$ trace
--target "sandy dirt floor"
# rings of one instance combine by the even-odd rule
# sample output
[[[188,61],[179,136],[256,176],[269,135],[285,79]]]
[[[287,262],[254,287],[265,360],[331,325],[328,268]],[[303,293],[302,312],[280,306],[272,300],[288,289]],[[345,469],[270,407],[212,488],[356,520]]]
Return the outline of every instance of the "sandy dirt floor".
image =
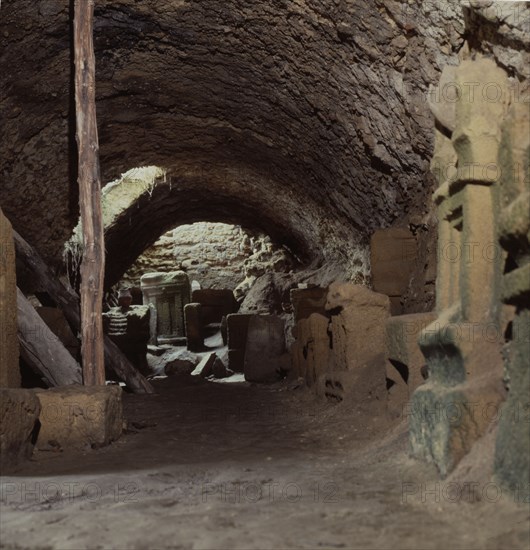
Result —
[[[124,395],[124,405],[129,428],[123,438],[106,448],[75,454],[64,452],[41,452],[16,472],[1,479],[0,547],[7,549],[263,549],[503,549],[530,548],[530,513],[523,494],[502,494],[484,473],[489,466],[479,465],[481,459],[468,460],[451,480],[440,481],[433,468],[409,458],[406,422],[381,422],[344,404],[329,404],[318,400],[307,390],[286,385],[260,386],[207,382],[197,377],[156,380],[157,396]]]

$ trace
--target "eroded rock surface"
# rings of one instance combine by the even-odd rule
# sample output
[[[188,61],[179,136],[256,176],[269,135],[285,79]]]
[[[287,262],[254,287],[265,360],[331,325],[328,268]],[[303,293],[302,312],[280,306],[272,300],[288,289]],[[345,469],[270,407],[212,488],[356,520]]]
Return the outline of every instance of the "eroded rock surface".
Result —
[[[36,395],[40,403],[40,428],[36,446],[42,450],[48,450],[52,447],[58,450],[62,448],[79,449],[105,446],[121,437],[123,426],[122,399],[121,386],[66,386],[47,390],[36,390]]]
[[[301,257],[341,262],[348,273],[363,272],[367,267],[366,238],[373,230],[421,210],[429,191],[428,160],[432,147],[431,122],[425,93],[443,65],[452,61],[464,42],[464,17],[459,3],[447,9],[441,2],[403,6],[391,0],[330,2],[322,0],[249,3],[241,0],[192,2],[115,0],[97,6],[95,26],[97,69],[97,106],[104,183],[135,166],[154,165],[168,169],[168,185],[143,197],[140,209],[125,216],[130,226],[108,237],[109,253],[118,252],[124,237],[139,253],[175,224],[204,220],[244,223],[259,228],[290,246]],[[23,1],[2,6],[1,71],[5,78],[1,105],[3,119],[1,168],[5,181],[0,198],[8,214],[16,213],[16,227],[49,258],[57,260],[77,218],[74,166],[66,157],[74,148],[68,5],[55,0]],[[53,174],[53,183],[42,193],[42,181]]]

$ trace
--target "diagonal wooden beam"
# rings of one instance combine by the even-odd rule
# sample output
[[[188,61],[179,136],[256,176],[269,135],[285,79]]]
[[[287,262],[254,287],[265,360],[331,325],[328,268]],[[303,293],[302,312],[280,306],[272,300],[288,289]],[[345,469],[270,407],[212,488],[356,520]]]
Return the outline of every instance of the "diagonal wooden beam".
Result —
[[[16,251],[17,271],[17,278],[22,288],[25,279],[31,281],[31,291],[46,293],[62,311],[75,333],[80,332],[80,320],[79,297],[71,288],[64,285],[61,281],[48,267],[35,249],[20,236],[17,232],[13,231]],[[119,380],[124,382],[130,390],[136,393],[154,393],[153,387],[134,367],[125,356],[108,336],[104,336],[104,344],[105,364],[116,376]]]

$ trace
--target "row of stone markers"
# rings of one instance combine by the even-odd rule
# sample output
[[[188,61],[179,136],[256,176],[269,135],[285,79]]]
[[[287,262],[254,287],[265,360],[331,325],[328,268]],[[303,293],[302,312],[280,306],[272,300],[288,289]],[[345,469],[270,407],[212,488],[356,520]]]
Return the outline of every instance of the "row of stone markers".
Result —
[[[15,249],[11,225],[0,209],[0,466],[5,473],[30,457],[34,449],[59,451],[63,449],[92,447],[105,445],[120,437],[123,429],[121,390],[120,386],[106,387],[87,387],[76,385],[57,387],[47,390],[22,389],[19,362],[19,338],[22,343],[20,350],[46,349],[53,344],[59,349],[59,339],[45,324],[46,312],[39,315],[16,287]],[[31,333],[33,341],[33,348],[26,348],[26,336]],[[64,354],[75,364],[73,357],[64,348]],[[52,382],[57,373],[51,369],[49,375]],[[33,358],[44,362],[46,358]]]
[[[420,334],[436,317],[434,312],[395,316],[391,316],[391,297],[371,290],[363,286],[346,283],[334,283],[328,288],[313,287],[306,289],[292,289],[291,294],[295,325],[293,331],[296,339],[291,348],[293,375],[305,379],[307,385],[314,388],[318,394],[335,401],[349,400],[367,404],[371,401],[384,414],[388,413],[394,417],[403,415],[406,411],[412,394],[426,379],[425,359],[420,350],[418,339]]]
[[[431,168],[440,185],[434,195],[439,221],[435,312],[390,316],[391,308],[397,314],[405,286],[407,263],[397,252],[414,246],[405,231],[381,233],[371,246],[381,246],[382,255],[371,255],[379,263],[392,251],[393,258],[386,266],[374,265],[374,285],[388,293],[384,295],[354,285],[334,283],[329,289],[292,290],[296,341],[291,349],[294,372],[319,393],[336,402],[349,398],[362,403],[386,394],[386,413],[409,418],[412,455],[435,464],[443,477],[449,474],[487,431],[497,429],[493,476],[506,486],[527,488],[530,481],[530,300],[530,113],[528,97],[514,99],[512,81],[491,59],[479,58],[445,69],[436,94],[442,103],[431,105],[437,120],[435,152]],[[448,89],[462,92],[454,97],[447,96]],[[392,263],[399,272],[392,282]]]
[[[191,298],[191,286],[187,274],[181,271],[163,273],[159,272],[147,273],[141,277],[141,289],[143,305],[132,305],[133,297],[130,288],[123,288],[118,291],[118,305],[103,314],[104,320],[104,331],[120,349],[133,365],[144,375],[151,374],[147,361],[148,345],[156,346],[163,345],[186,345],[184,310]]]
[[[391,299],[387,295],[372,291],[365,286],[334,282],[328,289],[315,286],[291,289],[290,297],[294,319],[293,335],[295,340],[288,353],[285,343],[285,327],[283,319],[274,315],[232,314],[227,316],[227,325],[229,368],[235,372],[244,373],[247,380],[255,382],[270,382],[288,374],[292,378],[301,378],[319,394],[335,401],[350,400],[376,406],[379,412],[386,413],[387,407],[395,415],[402,414],[413,392],[425,380],[425,359],[421,353],[417,340],[420,333],[435,317],[434,313],[416,314],[391,317]]]
[[[190,351],[202,351],[204,346],[204,339],[210,330],[219,330],[224,316],[238,311],[238,305],[231,290],[227,289],[192,289],[188,275],[182,271],[162,273],[147,273],[141,277],[141,288],[144,306],[150,308],[149,327],[149,344],[154,345],[187,345]]]
[[[436,319],[421,333],[420,345],[428,366],[429,380],[412,395],[410,434],[413,455],[436,464],[442,475],[448,475],[479,438],[494,426],[497,430],[495,476],[506,485],[527,487],[530,480],[530,431],[528,421],[530,406],[530,172],[530,132],[528,93],[513,93],[520,84],[489,58],[463,58],[459,66],[445,67],[431,107],[436,119],[436,144],[431,167],[439,185],[434,195],[439,225]]]
[[[119,304],[105,314],[105,330],[125,354],[143,373],[147,373],[146,356],[148,343],[155,346],[186,344],[190,352],[205,352],[205,338],[221,330],[224,344],[229,346],[228,367],[233,372],[244,373],[247,380],[254,382],[272,382],[284,376],[289,367],[285,344],[284,321],[276,316],[237,314],[239,307],[232,290],[226,289],[196,289],[191,292],[191,285],[186,273],[179,271],[164,273],[147,273],[140,279],[144,306],[131,306],[132,295],[126,290],[120,291]]]

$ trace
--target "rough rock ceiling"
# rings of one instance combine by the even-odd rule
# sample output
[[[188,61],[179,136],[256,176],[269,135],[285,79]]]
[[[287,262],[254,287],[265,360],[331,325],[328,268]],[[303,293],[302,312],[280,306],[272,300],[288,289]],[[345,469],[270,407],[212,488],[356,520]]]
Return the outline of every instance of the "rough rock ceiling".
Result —
[[[443,65],[453,59],[463,43],[464,23],[459,4],[432,3],[430,8],[388,0],[216,0],[115,0],[97,3],[95,29],[101,159],[103,184],[135,166],[156,165],[169,169],[174,192],[138,218],[143,244],[150,245],[169,227],[198,220],[223,221],[252,225],[300,247],[311,259],[341,260],[353,272],[371,231],[421,213],[432,189],[428,172],[433,122],[427,107],[425,92]],[[75,176],[69,9],[65,0],[19,0],[2,4],[0,26],[2,90],[1,165],[2,180],[0,203],[18,230],[52,260],[57,260],[78,216]]]

